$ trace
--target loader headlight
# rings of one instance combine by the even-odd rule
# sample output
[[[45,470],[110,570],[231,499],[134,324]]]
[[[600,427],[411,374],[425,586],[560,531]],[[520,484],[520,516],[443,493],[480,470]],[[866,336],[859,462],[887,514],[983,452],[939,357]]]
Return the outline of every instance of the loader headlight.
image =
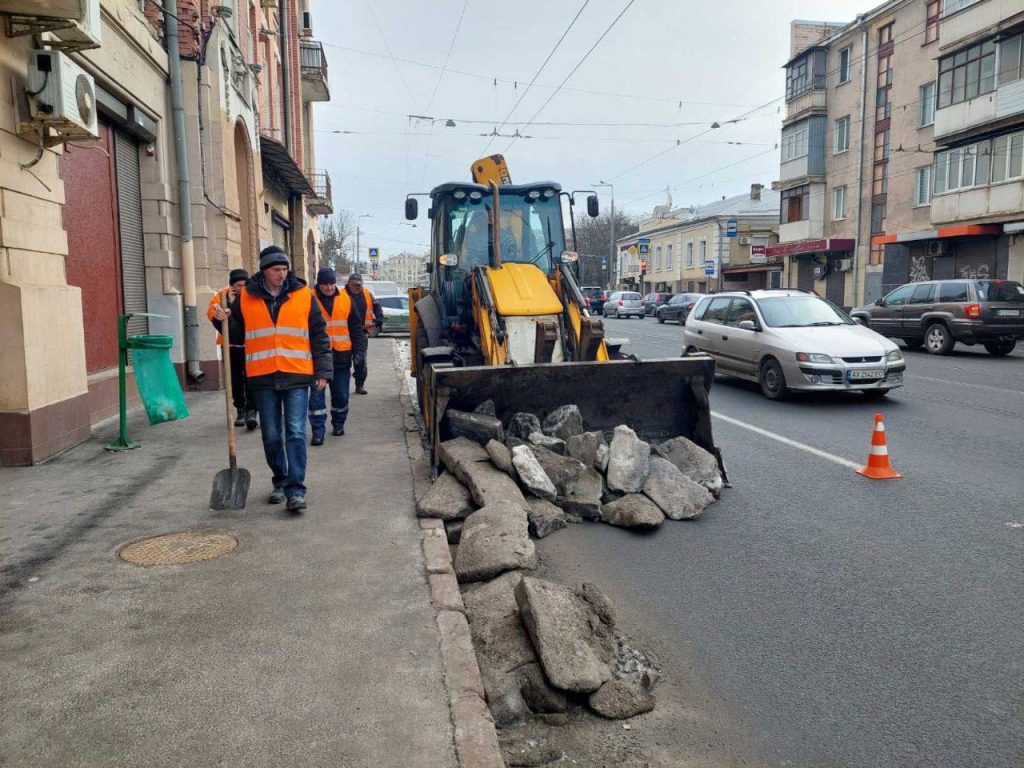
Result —
[[[902,354],[900,350],[896,349],[888,352],[886,356],[887,362],[900,362],[903,358]]]
[[[555,192],[553,189],[545,189],[543,192],[543,196],[546,198],[550,198],[554,196]]]
[[[526,194],[530,200],[537,200],[541,194],[539,190],[531,190]]]
[[[454,267],[458,266],[459,258],[457,254],[452,253],[448,254],[443,254],[438,257],[438,263],[443,266],[450,267]]]
[[[461,200],[466,197],[466,192],[463,190],[455,190],[453,194],[454,199]]]
[[[562,263],[567,264],[572,263],[578,261],[579,256],[578,252],[566,250],[561,253],[561,259]]]
[[[834,362],[833,358],[829,355],[818,353],[811,353],[797,352],[796,357],[797,361],[818,364],[830,364]]]

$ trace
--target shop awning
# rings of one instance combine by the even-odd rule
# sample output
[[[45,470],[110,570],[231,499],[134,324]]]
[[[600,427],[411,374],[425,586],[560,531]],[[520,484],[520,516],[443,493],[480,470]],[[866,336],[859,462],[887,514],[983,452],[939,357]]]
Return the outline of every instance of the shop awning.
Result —
[[[261,163],[265,168],[269,167],[272,171],[287,187],[290,192],[295,195],[308,195],[313,196],[315,192],[308,178],[292,157],[283,143],[273,138],[260,134]]]
[[[956,237],[985,236],[998,236],[1004,229],[1004,225],[994,224],[975,224],[973,225],[957,225],[927,230],[873,236],[871,240],[872,244],[877,246],[886,244],[911,242]]]
[[[724,267],[722,269],[723,274],[735,274],[765,272],[782,269],[782,263],[767,263],[765,264],[754,264]]]
[[[828,239],[816,239],[790,242],[769,246],[766,251],[769,258],[777,258],[832,251],[850,251],[854,249],[856,243],[855,239],[835,238]]]

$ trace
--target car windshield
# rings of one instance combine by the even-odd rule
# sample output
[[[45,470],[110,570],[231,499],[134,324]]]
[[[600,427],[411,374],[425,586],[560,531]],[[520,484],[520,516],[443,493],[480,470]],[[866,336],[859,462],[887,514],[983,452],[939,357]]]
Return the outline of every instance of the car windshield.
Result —
[[[1024,286],[1020,283],[1013,281],[978,281],[977,287],[979,301],[1014,303],[1024,303]]]
[[[549,275],[552,271],[556,260],[565,248],[561,214],[560,200],[557,194],[547,197],[541,196],[531,199],[525,191],[515,194],[504,191],[500,192],[500,248],[502,262],[532,263]],[[457,199],[453,197],[449,200],[444,250],[459,255],[459,269],[469,271],[475,266],[489,264],[491,255],[490,236],[493,195],[483,194],[476,201],[467,196]]]
[[[782,296],[760,299],[758,303],[766,325],[773,327],[805,327],[851,325],[853,321],[840,310],[825,300],[812,296]]]

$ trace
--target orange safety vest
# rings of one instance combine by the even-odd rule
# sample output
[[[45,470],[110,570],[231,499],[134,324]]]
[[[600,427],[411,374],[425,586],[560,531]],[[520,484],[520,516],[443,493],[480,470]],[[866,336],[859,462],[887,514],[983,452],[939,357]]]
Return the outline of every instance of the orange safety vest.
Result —
[[[351,296],[347,289],[339,289],[335,295],[332,311],[329,315],[316,288],[310,290],[316,297],[326,321],[327,331],[331,341],[332,350],[340,352],[352,350],[352,344],[348,320],[351,309]],[[368,289],[363,288],[363,292],[366,303],[366,314],[364,322],[367,329],[373,324],[372,296]]]
[[[247,289],[240,294],[239,301],[245,325],[245,347],[246,373],[248,377],[256,377],[281,372],[313,376],[314,368],[309,337],[309,316],[312,298],[309,292],[304,290],[293,291],[281,305],[275,327],[263,297],[253,296]]]
[[[212,321],[214,317],[214,310],[215,306],[219,306],[221,302],[221,295],[226,291],[230,291],[230,288],[225,288],[214,294],[210,301],[207,314],[207,318]],[[222,335],[218,331],[216,339],[216,344],[219,348],[222,344]],[[229,297],[229,307],[231,303]]]

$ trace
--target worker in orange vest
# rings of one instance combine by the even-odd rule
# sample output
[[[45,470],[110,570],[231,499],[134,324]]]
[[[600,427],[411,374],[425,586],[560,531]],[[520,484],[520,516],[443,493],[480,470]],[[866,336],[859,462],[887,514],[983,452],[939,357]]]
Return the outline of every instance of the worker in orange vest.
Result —
[[[353,350],[352,359],[356,394],[366,395],[367,391],[364,386],[368,375],[366,360],[368,345],[368,335],[375,321],[383,324],[383,310],[370,291],[363,287],[362,275],[356,271],[349,275],[345,290],[351,302],[351,313],[349,319],[349,330],[352,338]]]
[[[244,425],[249,430],[253,430],[258,426],[256,405],[254,397],[248,386],[245,373],[244,331],[238,324],[237,313],[229,322],[230,368],[233,402],[236,409],[236,418],[234,425],[239,427]],[[233,269],[229,276],[229,286],[214,294],[210,301],[207,316],[218,331],[217,342],[218,349],[223,341],[220,332],[221,323],[214,319],[214,307],[220,305],[223,292],[228,291],[229,305],[234,305],[250,276],[245,269]]]
[[[322,391],[333,374],[331,346],[324,318],[306,283],[291,272],[288,256],[279,246],[271,245],[260,253],[260,272],[248,281],[237,302],[238,319],[244,331],[246,373],[256,400],[266,460],[272,472],[273,490],[268,500],[272,505],[286,501],[288,510],[297,513],[307,508],[305,478],[307,459],[305,426],[310,386]],[[213,317],[222,321],[236,312],[217,306]]]

